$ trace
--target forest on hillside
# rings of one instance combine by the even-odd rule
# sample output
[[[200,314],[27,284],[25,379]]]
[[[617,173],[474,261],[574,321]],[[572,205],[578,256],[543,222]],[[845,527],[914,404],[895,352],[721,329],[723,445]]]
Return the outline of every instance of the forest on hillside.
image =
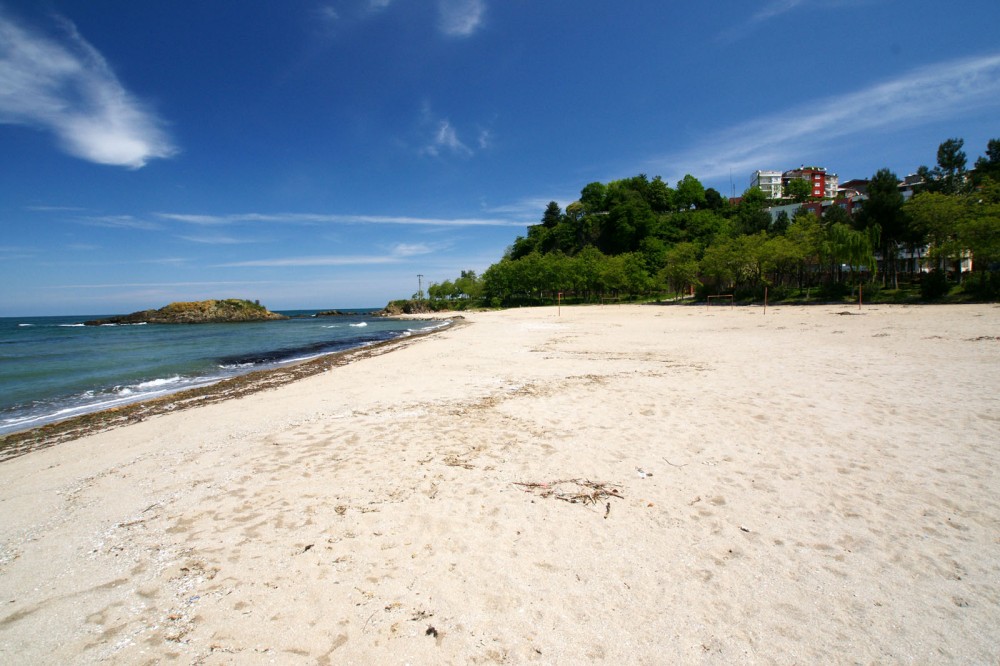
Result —
[[[467,270],[454,280],[431,284],[427,292],[431,307],[503,306],[568,302],[590,302],[730,294],[740,301],[759,300],[767,287],[772,300],[836,300],[848,297],[861,285],[870,294],[907,289],[927,301],[950,294],[976,300],[1000,298],[1000,139],[989,140],[985,154],[969,169],[962,139],[948,139],[939,146],[935,168],[921,166],[916,173],[922,177],[913,197],[905,202],[896,173],[882,168],[869,179],[866,199],[852,215],[841,205],[826,206],[821,217],[806,208],[773,217],[768,209],[779,202],[769,201],[760,189],[751,188],[734,204],[689,174],[672,187],[658,177],[636,176],[607,183],[592,182],[581,189],[580,198],[562,210],[556,202],[549,203],[539,221],[513,242],[503,257],[480,276]],[[962,273],[962,258],[972,258],[973,271]],[[929,273],[919,270],[922,262],[936,267]]]

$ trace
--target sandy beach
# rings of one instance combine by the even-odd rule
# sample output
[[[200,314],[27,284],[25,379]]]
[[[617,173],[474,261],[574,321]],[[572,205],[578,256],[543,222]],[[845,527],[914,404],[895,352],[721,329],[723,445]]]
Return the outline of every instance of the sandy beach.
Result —
[[[333,664],[998,663],[1000,649],[1000,306],[896,306],[728,307],[610,305],[467,313],[468,323],[288,384],[78,438],[0,463],[0,662],[8,664]]]

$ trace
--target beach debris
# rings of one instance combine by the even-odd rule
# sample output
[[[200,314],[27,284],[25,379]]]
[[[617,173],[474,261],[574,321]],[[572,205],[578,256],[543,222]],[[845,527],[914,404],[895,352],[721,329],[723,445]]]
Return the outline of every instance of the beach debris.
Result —
[[[515,482],[514,484],[526,492],[532,493],[544,498],[550,497],[571,503],[577,503],[585,505],[592,504],[596,505],[610,498],[625,499],[617,485],[594,482],[587,479],[578,478],[546,482]],[[610,509],[606,509],[606,516]]]
[[[426,637],[427,636],[432,636],[436,638],[438,637],[438,632],[435,627],[431,626],[430,624],[425,632]]]
[[[741,525],[739,528],[742,531],[748,533],[751,531],[750,529],[746,527]]]
[[[663,460],[668,464],[674,467],[681,468],[687,466],[687,463],[683,464],[675,464],[670,461],[664,457]]]
[[[468,462],[468,460],[462,458],[457,455],[450,454],[443,459],[444,464],[450,466],[461,467],[467,469],[474,469],[474,466]]]
[[[610,512],[611,504],[610,502],[607,502],[606,506],[606,510],[604,515],[604,519],[607,519]]]
[[[303,553],[307,552],[314,547],[315,544],[309,544],[305,546],[302,552]]]

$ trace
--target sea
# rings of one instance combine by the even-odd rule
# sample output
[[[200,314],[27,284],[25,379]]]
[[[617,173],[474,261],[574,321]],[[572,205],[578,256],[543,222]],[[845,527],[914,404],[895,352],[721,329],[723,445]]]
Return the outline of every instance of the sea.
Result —
[[[174,325],[154,324],[85,326],[83,322],[109,316],[0,317],[0,436],[85,414],[210,384],[251,371],[273,368],[445,326],[450,322],[398,320],[375,316],[373,310],[348,310],[337,316],[316,316],[320,310],[281,311],[289,320],[247,323]]]

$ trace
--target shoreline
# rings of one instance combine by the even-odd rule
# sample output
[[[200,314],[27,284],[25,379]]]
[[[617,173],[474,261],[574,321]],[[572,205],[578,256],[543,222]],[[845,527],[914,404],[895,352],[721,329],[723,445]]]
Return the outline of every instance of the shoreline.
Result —
[[[467,324],[462,317],[411,317],[418,320],[448,319],[451,325],[422,332],[412,332],[408,335],[355,348],[329,353],[316,358],[221,379],[210,384],[128,404],[83,414],[0,436],[0,464],[29,453],[87,436],[141,422],[151,417],[238,398],[285,385],[366,358],[390,352],[402,347],[407,343],[448,329]]]

